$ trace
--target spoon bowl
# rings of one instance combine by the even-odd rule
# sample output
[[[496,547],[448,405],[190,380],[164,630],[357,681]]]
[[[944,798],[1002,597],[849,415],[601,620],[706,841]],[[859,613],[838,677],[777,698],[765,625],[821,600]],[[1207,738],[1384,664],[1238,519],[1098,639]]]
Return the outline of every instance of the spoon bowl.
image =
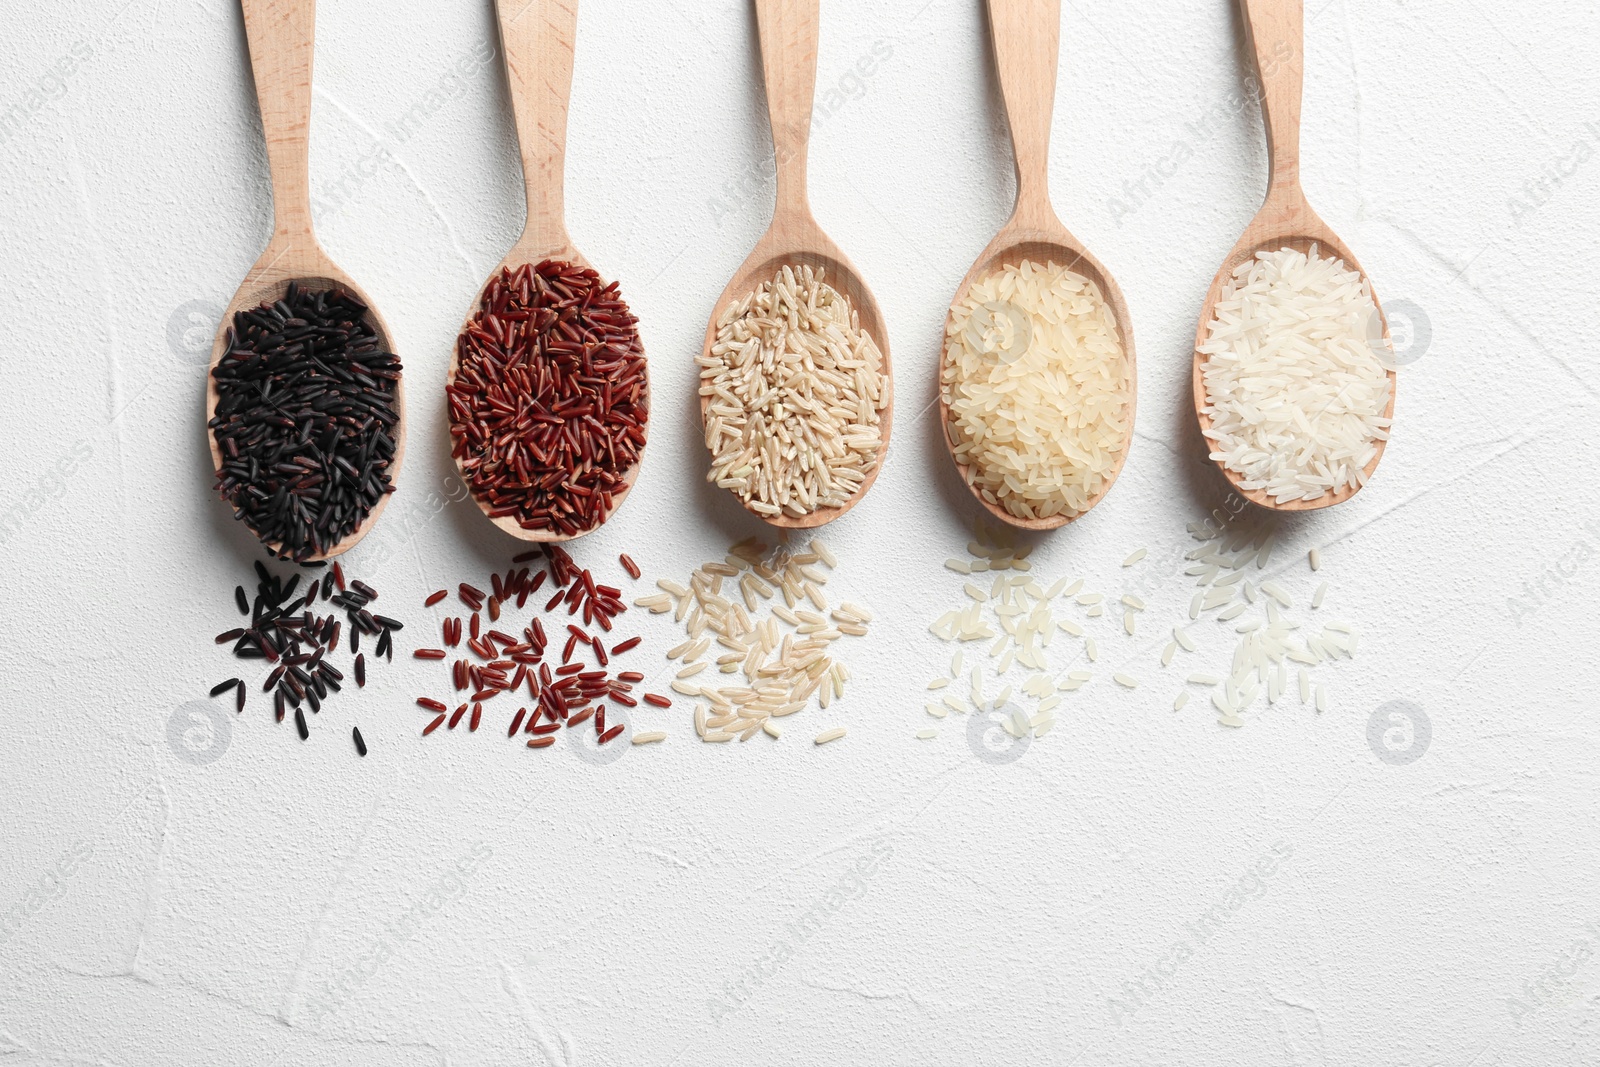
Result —
[[[484,282],[467,313],[458,336],[465,333],[480,310],[485,293],[502,272],[551,260],[595,270],[574,246],[566,230],[564,215],[565,141],[577,22],[577,0],[497,0],[496,11],[523,171],[527,206],[526,224],[521,236]],[[604,521],[575,532],[525,528],[512,516],[493,516],[493,506],[479,495],[452,446],[452,462],[475,503],[491,523],[517,540],[539,543],[566,542],[599,528]],[[637,481],[641,462],[635,462],[624,474],[620,488],[613,493],[608,519],[620,508]],[[446,382],[447,388],[455,383],[459,371],[460,343],[453,347]],[[649,390],[647,373],[642,405],[649,409]]]
[[[1263,115],[1266,122],[1271,180],[1265,201],[1214,277],[1198,320],[1192,368],[1192,390],[1196,416],[1209,456],[1211,439],[1203,434],[1211,429],[1204,375],[1207,358],[1200,350],[1207,342],[1215,308],[1235,270],[1261,252],[1290,248],[1307,255],[1315,245],[1324,258],[1336,257],[1367,281],[1386,347],[1390,340],[1388,323],[1370,279],[1350,250],[1312,209],[1301,187],[1299,165],[1299,133],[1303,71],[1303,0],[1240,0],[1247,26],[1247,34],[1258,71]],[[1243,477],[1218,459],[1212,461],[1235,492],[1258,507],[1278,512],[1304,512],[1330,507],[1352,498],[1374,473],[1388,442],[1380,439],[1359,483],[1323,493],[1320,497],[1277,502],[1266,490],[1243,488]],[[1390,384],[1385,419],[1393,416],[1397,377],[1392,362],[1384,365]]]
[[[813,223],[813,231],[798,241],[792,233],[776,233],[771,228],[732,279],[717,302],[706,333],[705,349],[708,353],[716,339],[718,325],[728,308],[774,277],[786,265],[797,271],[806,266],[823,273],[827,283],[843,295],[857,314],[861,328],[874,340],[882,358],[882,371],[888,396],[880,415],[880,446],[877,461],[864,477],[857,491],[841,506],[816,509],[803,516],[753,514],[774,527],[786,529],[810,529],[830,523],[852,509],[870,489],[881,471],[891,432],[893,408],[892,381],[886,327],[877,302],[843,252]],[[710,397],[701,396],[700,406],[703,425],[709,419]]]
[[[225,354],[236,314],[283,298],[291,282],[312,290],[343,289],[367,308],[365,318],[383,351],[394,351],[391,331],[365,292],[331,260],[314,235],[311,219],[308,160],[308,144],[315,13],[315,0],[241,0],[254,78],[265,137],[274,198],[274,232],[266,250],[252,267],[222,314],[206,373],[206,436],[215,471],[221,472],[224,457],[209,426],[220,398],[213,373]],[[393,494],[381,495],[364,520],[337,543],[304,559],[308,562],[331,559],[348,551],[374,527]],[[394,407],[398,418],[391,434],[396,447],[387,472],[391,482],[397,480],[404,459],[406,440],[404,376],[395,380]],[[274,554],[281,554],[282,543],[265,543]]]
[[[716,339],[719,323],[729,307],[745,298],[787,266],[797,270],[807,267],[821,273],[825,282],[846,298],[864,332],[872,339],[880,354],[884,404],[879,414],[880,445],[875,462],[851,497],[843,505],[818,508],[800,516],[786,514],[764,515],[741,500],[747,511],[776,528],[809,529],[828,524],[851,510],[874,484],[886,459],[893,415],[893,379],[887,330],[879,305],[852,263],[813,218],[806,193],[806,169],[820,25],[819,0],[755,0],[766,96],[774,144],[777,175],[777,198],[771,225],[719,297],[708,324],[703,352],[709,354]],[[712,401],[702,395],[700,403],[703,432]]]
[[[1017,200],[1012,216],[977,259],[957,289],[947,320],[947,325],[965,301],[972,284],[991,273],[1029,261],[1038,264],[1055,263],[1085,277],[1096,286],[1113,315],[1126,366],[1128,438],[1099,491],[1078,514],[1024,518],[985,498],[972,480],[968,466],[956,457],[943,378],[949,363],[947,346],[941,341],[938,394],[941,434],[962,481],[980,505],[996,518],[1016,528],[1039,532],[1058,528],[1088,513],[1110,490],[1126,463],[1136,406],[1136,364],[1130,317],[1123,294],[1108,270],[1065,228],[1055,213],[1048,196],[1048,149],[1058,55],[1060,16],[1060,0],[988,0],[988,10],[994,55],[1012,139],[1017,173]]]

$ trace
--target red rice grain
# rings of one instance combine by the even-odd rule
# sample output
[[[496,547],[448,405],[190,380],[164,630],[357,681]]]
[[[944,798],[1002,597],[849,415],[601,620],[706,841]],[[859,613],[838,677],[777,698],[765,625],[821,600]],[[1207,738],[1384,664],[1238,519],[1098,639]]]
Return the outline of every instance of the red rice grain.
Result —
[[[447,388],[453,455],[477,497],[488,504],[491,517],[511,517],[525,529],[574,534],[593,529],[606,521],[643,449],[648,413],[646,365],[634,318],[612,284],[604,285],[592,269],[551,260],[503,272],[485,287],[477,314],[458,338],[456,378]]]

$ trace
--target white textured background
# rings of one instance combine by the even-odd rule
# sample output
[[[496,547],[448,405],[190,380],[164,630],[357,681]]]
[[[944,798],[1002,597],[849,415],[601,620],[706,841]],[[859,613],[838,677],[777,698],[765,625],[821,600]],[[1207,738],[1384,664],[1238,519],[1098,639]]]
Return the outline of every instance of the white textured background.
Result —
[[[412,696],[437,689],[439,670],[401,659],[330,703],[304,745],[261,699],[212,729],[192,703],[236,664],[212,642],[256,553],[211,493],[201,421],[203,365],[219,311],[267,240],[271,202],[239,11],[222,0],[102,0],[7,8],[0,37],[0,544],[0,1061],[7,1065],[770,1064],[1589,1064],[1600,1062],[1600,849],[1594,593],[1600,588],[1594,244],[1600,236],[1600,17],[1594,4],[1310,0],[1306,14],[1305,183],[1315,206],[1361,257],[1409,347],[1393,444],[1372,487],[1335,511],[1284,524],[1273,570],[1302,600],[1314,585],[1303,553],[1322,546],[1329,608],[1366,631],[1360,655],[1324,672],[1333,707],[1320,717],[1291,699],[1229,731],[1198,698],[1176,715],[1170,702],[1188,669],[1225,667],[1230,634],[1209,619],[1195,628],[1205,654],[1162,672],[1156,657],[1188,601],[1185,527],[1222,499],[1190,424],[1189,347],[1208,280],[1260,201],[1266,166],[1257,107],[1231,104],[1248,69],[1238,14],[1227,0],[1065,4],[1051,179],[1058,212],[1121,281],[1134,315],[1141,390],[1137,441],[1118,489],[1086,520],[1040,540],[1036,569],[1149,600],[1136,641],[1105,624],[1097,680],[1066,701],[1057,730],[1006,763],[979,759],[958,719],[923,743],[922,687],[949,659],[925,625],[961,596],[942,559],[962,552],[972,515],[927,418],[943,314],[957,282],[1007,214],[1013,182],[980,5],[972,0],[825,3],[810,181],[816,213],[877,291],[890,327],[900,405],[886,471],[867,501],[827,534],[843,565],[830,590],[877,607],[881,621],[844,654],[857,679],[840,705],[791,719],[784,741],[704,747],[675,707],[668,742],[598,767],[562,748],[532,754],[494,729],[421,738]],[[523,200],[489,3],[326,2],[320,12],[311,164],[320,236],[393,325],[413,395],[409,461],[380,530],[347,560],[421,640],[436,626],[421,595],[502,566],[514,548],[465,504],[431,505],[450,473],[438,396],[453,335],[483,276],[519,232]],[[584,4],[572,104],[567,203],[575,243],[621,286],[641,319],[657,401],[641,488],[578,558],[610,573],[625,548],[654,576],[682,575],[754,525],[703,481],[690,364],[716,296],[766,224],[772,188],[751,11],[738,0],[607,3]],[[1369,716],[1391,699],[1424,709],[1432,735],[1420,759],[1397,765],[1368,743]],[[632,613],[654,666],[672,628]],[[839,723],[851,736],[818,750],[811,733]],[[1145,679],[1129,693],[1104,677],[1118,667]],[[362,725],[373,754],[355,759],[349,724]]]

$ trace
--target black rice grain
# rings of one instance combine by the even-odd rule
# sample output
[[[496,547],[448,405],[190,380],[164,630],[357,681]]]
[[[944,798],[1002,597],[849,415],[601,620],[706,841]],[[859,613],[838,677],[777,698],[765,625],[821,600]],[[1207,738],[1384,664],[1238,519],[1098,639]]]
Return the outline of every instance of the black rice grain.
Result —
[[[291,707],[302,739],[309,738],[305,707],[318,714],[333,694],[340,693],[346,674],[330,660],[340,654],[341,621],[333,615],[317,616],[307,607],[321,590],[323,582],[306,579],[306,592],[298,598],[302,576],[297,574],[281,580],[259,563],[255,565],[259,580],[253,600],[247,597],[242,609],[250,618],[249,629],[237,628],[217,636],[218,643],[233,642],[232,653],[240,659],[269,660],[273,665],[266,675],[261,691],[272,694],[275,721],[282,722]],[[354,645],[361,633],[376,634],[380,653],[393,657],[393,631],[402,628],[400,620],[372,616],[363,605],[377,597],[377,590],[363,583],[351,582],[351,588],[324,599],[354,598],[344,604]],[[248,682],[232,677],[210,689],[214,698],[233,688],[238,709],[242,712],[247,701]],[[366,655],[352,649],[357,686],[366,686]],[[335,589],[345,578],[336,564],[324,578]],[[365,742],[360,741],[358,747],[365,756]],[[236,603],[242,587],[234,591]]]
[[[367,747],[360,731],[358,727],[353,727],[352,732],[353,740],[359,756],[364,757],[367,755]]]
[[[291,283],[283,300],[238,312],[227,335],[228,349],[212,373],[219,400],[208,427],[222,456],[216,487],[235,512],[276,555],[301,561],[325,552],[355,530],[394,487],[390,477],[398,419],[394,396],[401,373],[400,359],[381,348],[364,305],[342,289],[312,290]],[[336,586],[345,586],[336,563],[333,575]]]

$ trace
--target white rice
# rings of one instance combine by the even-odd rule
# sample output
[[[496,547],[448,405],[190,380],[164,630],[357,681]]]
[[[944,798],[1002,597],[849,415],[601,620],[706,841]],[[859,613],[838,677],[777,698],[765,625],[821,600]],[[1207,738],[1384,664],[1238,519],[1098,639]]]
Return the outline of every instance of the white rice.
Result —
[[[1379,353],[1388,347],[1374,327],[1378,314],[1367,280],[1335,258],[1320,257],[1314,245],[1309,256],[1289,248],[1260,253],[1237,268],[1218,299],[1201,352],[1212,457],[1238,475],[1243,489],[1264,491],[1278,503],[1310,499],[1364,483],[1364,470],[1388,435],[1391,420],[1385,416],[1392,388]]]
[[[1113,314],[1094,283],[1064,267],[1027,261],[977,278],[949,316],[941,383],[950,418],[945,429],[957,460],[965,466],[967,480],[984,499],[1021,518],[1073,517],[1088,509],[1120,463],[1130,438],[1129,371]]]

